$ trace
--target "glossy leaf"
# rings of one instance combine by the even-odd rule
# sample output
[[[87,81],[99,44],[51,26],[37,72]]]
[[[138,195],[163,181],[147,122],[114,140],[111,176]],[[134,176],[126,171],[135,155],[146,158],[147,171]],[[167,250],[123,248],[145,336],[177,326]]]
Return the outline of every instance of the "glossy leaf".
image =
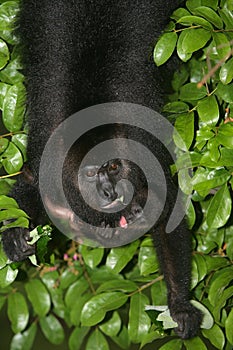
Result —
[[[232,308],[227,318],[225,326],[226,326],[226,334],[227,338],[231,344],[232,346],[233,344],[233,331],[232,333],[233,325],[233,310]]]
[[[69,339],[69,349],[72,350],[81,350],[82,345],[85,338],[88,333],[89,329],[88,327],[80,327],[82,328],[76,327],[73,331]]]
[[[154,60],[157,66],[159,66],[166,62],[171,56],[175,48],[177,40],[177,34],[174,32],[170,32],[172,33],[165,33],[161,36],[156,45],[154,49]]]
[[[109,292],[107,293],[102,293],[91,298],[84,306],[82,311],[81,318],[82,325],[87,326],[92,326],[102,321],[104,318],[107,311],[115,310],[124,305],[128,298],[128,296],[120,292]]]
[[[204,6],[200,6],[200,7],[195,8],[195,14],[201,16],[207,20],[207,21],[211,23],[216,27],[222,30],[223,24],[221,19],[214,10],[208,7]]]
[[[130,340],[135,343],[141,342],[142,339],[145,334],[147,334],[150,328],[151,324],[150,318],[149,317],[145,311],[145,306],[149,304],[149,299],[144,294],[140,293],[133,295],[130,300],[129,321],[128,328]]]
[[[62,326],[58,320],[54,315],[51,314],[47,316],[40,318],[39,323],[42,331],[45,336],[49,341],[51,343],[57,345],[62,343],[64,339],[65,335],[64,334],[64,330]]]
[[[221,67],[219,75],[220,79],[223,84],[228,84],[232,81],[233,77],[233,58],[232,58]]]
[[[1,38],[0,40],[0,69],[2,69],[7,63],[10,57],[9,51],[6,43]]]
[[[36,336],[37,329],[37,325],[34,323],[32,323],[32,324],[25,332],[16,334],[12,339],[10,347],[10,350],[31,350]]]
[[[139,245],[139,241],[136,241],[124,247],[115,248],[111,249],[110,253],[109,253],[107,258],[106,265],[107,266],[115,273],[119,273],[128,263],[132,258],[136,252],[137,249]]]
[[[8,130],[12,132],[21,130],[23,123],[24,119],[25,107],[25,89],[24,85],[20,84],[12,86],[9,90],[8,88],[8,90],[5,97],[3,105],[3,121],[5,126]]]
[[[119,312],[114,312],[111,318],[105,322],[100,325],[100,330],[105,334],[112,337],[113,336],[118,336],[116,335],[120,332],[121,326],[121,319],[118,313]]]
[[[5,170],[8,174],[12,174],[18,172],[22,168],[23,162],[23,158],[21,153],[17,147],[11,142],[10,142],[7,148],[3,154],[2,157],[3,157],[2,164],[3,165]]]
[[[189,54],[194,52],[202,48],[209,41],[211,37],[211,33],[207,30],[202,28],[199,28],[195,29],[190,29],[185,31],[182,42],[182,49],[185,54]]]
[[[29,281],[29,282],[25,284],[25,288],[27,293],[27,295],[31,303],[36,314],[37,314],[42,317],[46,315],[49,311],[51,306],[51,302],[49,294],[44,284],[38,279],[34,279]]]
[[[206,219],[208,226],[212,228],[216,228],[224,226],[228,220],[230,216],[232,207],[232,203],[230,194],[228,188],[227,184],[225,184],[215,195],[212,199],[206,213]]]
[[[222,125],[221,125],[218,130],[218,133],[216,139],[218,143],[226,147],[227,148],[233,149],[233,124],[231,123],[227,123]]]
[[[5,288],[6,287],[12,283],[13,283],[16,278],[18,274],[18,270],[17,269],[13,270],[8,264],[7,266],[1,269],[0,272],[0,286],[1,288]]]
[[[186,31],[182,31],[180,35],[179,36],[177,43],[177,53],[179,57],[183,62],[187,62],[192,56],[192,53],[186,51],[183,47],[183,42],[186,37]]]
[[[11,322],[11,326],[14,333],[18,333],[23,331],[26,327],[29,319],[29,312],[28,307],[26,301],[24,297],[21,293],[17,292],[15,293],[11,293],[8,298],[8,315],[9,319]]]
[[[218,32],[216,33],[212,33],[213,38],[214,40],[215,46],[218,56],[219,59],[223,59],[227,58],[230,53],[231,49],[230,43],[227,37],[224,33],[220,33]]]
[[[182,343],[181,339],[175,339],[171,340],[166,343],[159,348],[161,350],[172,350],[176,349],[177,350],[181,350],[182,348]]]
[[[11,86],[2,82],[0,82],[0,110],[2,110],[3,106],[4,99],[8,90],[9,90],[10,87]]]
[[[92,248],[85,246],[81,246],[80,249],[80,251],[84,260],[86,264],[92,268],[93,268],[98,265],[101,261],[103,257],[104,253],[104,249],[102,248]]]
[[[15,1],[7,1],[0,6],[0,30],[12,29],[15,22],[15,19],[19,9],[19,6],[17,2]]]
[[[199,100],[207,95],[207,92],[205,87],[198,88],[196,83],[189,83],[187,84],[182,86],[180,90],[180,99],[184,101],[188,101]]]
[[[128,280],[118,279],[116,280],[110,280],[109,282],[105,282],[98,287],[96,291],[98,293],[108,291],[119,291],[127,293],[128,292],[132,292],[136,290],[138,288],[136,283],[132,281]]]
[[[102,350],[110,350],[108,343],[104,335],[96,328],[94,332],[92,333],[88,339],[85,350],[97,350],[95,349]]]
[[[214,324],[212,328],[210,329],[206,329],[202,330],[202,334],[216,347],[216,349],[222,350],[224,348],[225,342],[225,337],[223,332],[219,326],[215,324]]]
[[[218,187],[226,183],[226,182],[230,177],[230,175],[228,171],[224,169],[208,170],[210,169],[199,168],[192,179],[192,182],[193,188],[199,192],[206,191],[210,190],[210,189]]]
[[[207,348],[203,341],[198,337],[194,337],[194,338],[187,340],[184,341],[185,346],[187,350],[207,350]]]
[[[197,107],[197,111],[201,121],[201,125],[214,125],[218,122],[219,116],[219,109],[217,101],[215,96],[213,95],[211,95],[199,101],[198,102]]]
[[[16,134],[15,136],[14,134],[11,140],[18,148],[21,152],[23,156],[24,161],[28,160],[27,159],[26,155],[27,139],[27,135],[25,134]]]
[[[221,273],[216,273],[214,281],[211,283],[209,291],[208,298],[210,302],[214,307],[218,301],[221,297],[223,293],[225,288],[228,286],[231,281],[233,281],[233,271],[232,267],[228,267],[222,270],[221,269]]]
[[[173,136],[176,146],[185,151],[190,148],[191,145],[193,141],[194,133],[194,114],[192,111],[191,113],[183,114],[177,117],[175,124],[175,129],[174,136]]]
[[[193,25],[193,24],[202,26],[203,28],[211,30],[213,29],[213,26],[206,20],[201,17],[190,15],[186,15],[178,19],[177,23],[179,23],[185,25]]]

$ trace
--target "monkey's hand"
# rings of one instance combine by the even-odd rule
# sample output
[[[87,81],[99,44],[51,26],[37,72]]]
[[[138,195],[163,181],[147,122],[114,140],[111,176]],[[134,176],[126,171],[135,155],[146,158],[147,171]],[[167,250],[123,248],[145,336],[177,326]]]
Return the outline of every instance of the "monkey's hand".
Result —
[[[170,308],[170,312],[172,317],[175,322],[177,322],[178,326],[178,327],[174,329],[178,336],[182,338],[182,339],[186,339],[194,337],[197,333],[200,327],[202,320],[202,313],[196,308],[188,301],[185,304],[182,300],[179,304],[179,302],[174,303]]]
[[[30,236],[30,232],[28,229],[22,228],[11,228],[2,233],[2,240],[3,248],[8,258],[12,261],[17,262],[25,260],[28,257],[34,254],[35,254],[35,248],[36,248],[35,244],[31,245],[28,244],[32,238]]]

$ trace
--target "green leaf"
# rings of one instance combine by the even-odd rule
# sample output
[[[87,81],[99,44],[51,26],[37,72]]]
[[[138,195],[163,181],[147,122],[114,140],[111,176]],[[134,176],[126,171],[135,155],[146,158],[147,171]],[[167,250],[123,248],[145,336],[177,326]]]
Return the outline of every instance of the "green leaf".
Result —
[[[203,341],[198,337],[193,338],[188,340],[185,340],[184,343],[186,347],[187,350],[207,350],[207,348]]]
[[[228,84],[232,81],[233,77],[233,58],[232,58],[221,67],[219,75],[220,79],[223,84]]]
[[[20,217],[18,218],[12,222],[2,226],[1,225],[0,232],[4,232],[6,229],[18,227],[27,228],[29,227],[29,220],[27,218],[23,217]]]
[[[141,342],[142,339],[145,334],[148,333],[149,329],[150,329],[151,323],[150,319],[145,310],[145,306],[150,303],[148,297],[141,293],[137,294],[133,295],[130,300],[129,321],[128,327],[129,335],[130,338],[132,342],[137,343]]]
[[[15,199],[12,198],[4,195],[0,195],[0,209],[19,208],[18,207],[18,205]]]
[[[34,309],[35,313],[39,315],[41,317],[45,316],[49,311],[51,306],[51,303],[50,296],[45,286],[41,281],[37,279],[34,279],[29,281],[29,282],[25,284],[25,288],[27,293],[27,295]]]
[[[94,332],[92,332],[88,339],[85,350],[97,350],[95,349],[102,350],[109,350],[109,346],[107,341],[104,335],[96,328]]]
[[[25,109],[25,98],[26,92],[25,88],[23,84],[19,83],[20,84],[15,85],[8,89],[8,90],[5,97],[3,105],[3,121],[6,128],[11,132],[20,131],[23,125]]]
[[[15,1],[7,1],[0,6],[0,30],[12,29],[14,25],[16,16],[19,10],[19,4]]]
[[[233,269],[232,267],[228,267],[223,269],[219,272],[216,272],[214,276],[215,278],[211,284],[210,287],[209,291],[208,298],[211,304],[215,307],[218,301],[221,297],[223,293],[225,288],[228,286],[231,281],[233,281]]]
[[[60,287],[61,289],[65,289],[67,288],[73,283],[77,280],[77,277],[73,269],[68,269],[68,268],[61,274],[60,279]]]
[[[64,340],[65,336],[63,327],[54,315],[51,314],[45,317],[41,317],[39,321],[40,326],[43,333],[46,338],[47,339],[48,339],[50,343],[57,345],[62,343]]]
[[[208,170],[210,169],[199,168],[192,179],[192,184],[194,189],[200,192],[204,191],[208,193],[210,189],[218,187],[226,183],[226,182],[230,177],[230,175],[228,171],[224,169]]]
[[[185,151],[190,148],[191,144],[192,144],[194,135],[194,112],[190,112],[190,113],[183,114],[177,117],[175,124],[175,129],[176,129],[173,136],[174,141],[177,147]]]
[[[227,124],[223,124],[219,127],[217,136],[216,137],[217,142],[222,145],[226,147],[226,148],[233,149],[233,124],[231,123],[225,123]]]
[[[2,164],[4,167],[5,171],[9,174],[13,174],[17,172],[22,168],[23,164],[23,158],[21,153],[17,147],[11,142],[10,141],[9,145],[5,151],[2,155],[3,161],[2,159]]]
[[[74,283],[70,285],[65,296],[65,302],[68,308],[72,308],[77,299],[77,296],[82,296],[82,294],[86,292],[89,287],[89,285],[86,279],[87,278],[81,277],[79,280]]]
[[[1,38],[0,41],[0,70],[3,69],[3,68],[7,63],[10,57],[9,51],[6,43]]]
[[[199,100],[206,96],[207,94],[206,88],[203,86],[200,88],[198,88],[196,83],[190,83],[183,85],[180,89],[180,99],[184,101],[192,101]]]
[[[211,329],[204,329],[203,328],[202,333],[206,339],[207,338],[216,348],[217,349],[221,350],[224,348],[225,342],[225,337],[221,328],[216,324],[215,323]]]
[[[147,237],[143,242],[140,248],[138,258],[138,263],[140,271],[140,274],[146,276],[159,270],[159,264],[155,253],[155,249],[150,239],[148,241]]]
[[[138,289],[137,284],[132,281],[128,280],[122,280],[118,279],[116,280],[111,280],[100,285],[101,286],[97,288],[96,292],[99,294],[100,292],[111,291],[119,291],[127,293],[128,292],[132,292]]]
[[[24,297],[21,293],[17,292],[13,293],[11,293],[8,298],[8,309],[7,311],[9,319],[11,322],[11,326],[14,333],[18,333],[24,330],[26,327],[28,323],[29,317],[29,313],[28,309],[27,304]]]
[[[170,32],[172,33],[165,33],[161,36],[156,45],[154,49],[154,60],[157,66],[159,66],[166,62],[171,56],[175,48],[177,40],[178,35],[174,32]]]
[[[92,326],[100,322],[104,319],[106,312],[117,309],[126,303],[128,296],[120,292],[109,292],[105,293],[101,293],[100,295],[97,295],[90,299],[84,306],[82,311],[81,318],[82,325],[87,326]]]
[[[219,115],[219,109],[217,101],[215,96],[213,95],[212,95],[205,98],[200,101],[198,101],[197,107],[197,111],[201,121],[201,126],[204,125],[204,126],[209,125],[216,125],[217,121],[218,123]]]
[[[178,38],[177,45],[177,53],[180,59],[184,62],[186,62],[192,57],[192,53],[188,53],[185,49],[184,51],[183,45],[183,41],[185,38],[187,34],[186,35],[186,31],[182,31]]]
[[[230,216],[232,207],[232,203],[230,193],[227,184],[225,184],[215,195],[212,199],[206,213],[206,220],[209,227],[214,228],[218,228],[224,226],[228,220]]]
[[[206,29],[211,30],[213,29],[213,26],[206,20],[200,17],[191,15],[186,15],[178,19],[177,23],[179,23],[185,25],[191,25],[196,24],[194,25],[199,25]]]
[[[96,267],[101,261],[103,257],[104,253],[104,249],[102,248],[93,248],[86,246],[82,245],[80,248],[80,252],[86,264],[87,265],[92,268]]]
[[[4,138],[0,138],[0,154],[4,152],[7,148],[9,144],[9,143],[8,139]]]
[[[182,348],[182,340],[180,339],[174,339],[172,340],[171,340],[166,343],[159,348],[161,350],[181,350]],[[197,350],[196,348],[195,350]]]
[[[69,339],[69,349],[72,350],[80,350],[82,346],[84,339],[88,333],[89,331],[89,327],[80,327],[82,328],[76,327],[72,333]]]
[[[22,210],[21,209],[11,208],[12,209],[2,210],[0,212],[0,222],[11,219],[16,219],[20,217],[26,217],[28,218],[27,214]]]
[[[215,48],[217,52],[219,60],[220,59],[224,59],[230,54],[231,48],[230,43],[227,37],[224,33],[217,33],[213,32],[212,35],[214,40]]]
[[[195,14],[203,17],[209,22],[211,23],[216,27],[220,29],[224,28],[223,27],[223,24],[222,19],[218,16],[214,10],[208,7],[204,6],[200,6],[200,7],[195,8]]]
[[[226,335],[228,340],[231,344],[232,346],[233,344],[233,331],[232,333],[233,325],[233,310],[232,308],[228,316],[225,324],[226,330]]]
[[[17,276],[18,272],[18,270],[17,269],[13,270],[9,265],[0,270],[0,286],[1,288],[5,288],[6,287],[12,283],[13,283]]]
[[[119,273],[129,262],[132,259],[136,252],[139,245],[139,241],[138,240],[126,246],[117,248],[113,248],[108,255],[107,259],[106,264],[114,273]]]
[[[81,321],[81,316],[82,310],[85,304],[90,300],[92,296],[90,293],[87,292],[81,296],[77,297],[79,298],[76,297],[76,301],[73,303],[72,307],[70,306],[67,311],[67,308],[66,311],[66,315],[68,310],[70,315],[69,319],[72,325],[77,326],[79,326]]]
[[[13,135],[11,140],[18,148],[21,152],[23,156],[25,162],[27,159],[26,153],[27,141],[27,135],[25,134],[16,134],[18,135]]]
[[[100,325],[99,327],[102,332],[111,337],[114,336],[118,336],[116,335],[120,332],[121,326],[121,319],[118,313],[119,312],[114,312],[110,319],[109,319],[105,322]]]
[[[188,104],[185,103],[180,101],[174,101],[176,102],[171,102],[166,104],[163,108],[163,111],[169,113],[184,113],[189,111],[189,107]]]
[[[201,311],[203,315],[203,319],[201,324],[201,328],[207,329],[211,329],[214,323],[214,321],[213,317],[210,312],[204,305],[199,302],[198,302],[195,300],[191,300],[191,304]]]
[[[3,106],[4,99],[6,95],[7,92],[11,86],[7,84],[0,82],[0,110],[2,110]]]
[[[192,29],[193,28],[190,29],[185,31],[185,32],[182,43],[182,49],[185,54],[189,54],[194,52],[200,49],[205,46],[205,44],[209,41],[211,37],[211,33],[207,30],[202,28]]]
[[[190,13],[187,9],[183,8],[179,8],[175,10],[170,17],[175,20],[177,21],[182,17],[191,15],[190,14]]]
[[[128,331],[125,326],[123,326],[121,331],[118,336],[112,337],[110,338],[122,349],[128,350],[130,347],[130,341],[128,333]]]
[[[10,349],[11,350],[31,350],[33,345],[34,340],[36,335],[37,330],[37,326],[36,323],[33,323],[25,332],[17,334],[13,337],[11,342]]]
[[[24,81],[24,76],[20,73],[18,69],[21,69],[22,67],[18,59],[13,59],[15,60],[11,60],[4,69],[0,71],[0,80],[4,81],[4,82],[12,85],[16,84],[21,83]]]

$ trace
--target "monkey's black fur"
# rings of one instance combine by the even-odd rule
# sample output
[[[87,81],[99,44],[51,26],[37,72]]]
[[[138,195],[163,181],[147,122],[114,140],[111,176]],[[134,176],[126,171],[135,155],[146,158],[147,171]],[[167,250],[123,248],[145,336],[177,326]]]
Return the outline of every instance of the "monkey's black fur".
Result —
[[[28,167],[32,175],[28,181],[27,176],[21,176],[11,195],[15,198],[32,219],[33,226],[45,221],[45,213],[40,198],[38,187],[39,165],[44,146],[52,132],[61,122],[72,114],[89,106],[106,102],[122,101],[140,104],[158,111],[162,104],[163,86],[169,75],[162,75],[160,70],[153,65],[152,58],[153,45],[168,21],[168,16],[181,1],[161,0],[55,0],[22,0],[18,31],[23,43],[23,55],[28,96],[29,131],[28,150]],[[168,289],[168,303],[173,318],[178,324],[176,331],[181,338],[193,337],[197,333],[202,318],[200,312],[189,303],[191,245],[190,235],[183,221],[171,234],[165,233],[166,220],[173,208],[176,189],[169,174],[169,159],[162,149],[159,158],[163,163],[169,187],[168,202],[158,224],[152,231],[153,236]],[[20,228],[3,232],[3,246],[9,258],[16,261],[22,260],[34,252],[34,246],[27,250],[27,232]],[[64,182],[71,204],[77,212],[86,210],[78,206],[79,191],[73,182],[76,168],[68,169],[74,163],[68,159]],[[114,184],[105,165],[98,174],[98,178],[107,179],[99,183],[99,187],[109,185],[114,197]],[[108,132],[115,137],[131,137],[132,132],[123,127]],[[144,199],[140,200],[140,188],[133,214],[138,211],[138,205],[142,206]],[[160,145],[150,145],[150,139],[144,142],[159,152]],[[139,142],[146,138],[139,133],[134,136]],[[82,156],[82,143],[79,147],[80,153],[78,157]],[[83,143],[83,149],[88,141],[88,137]],[[126,170],[130,170],[131,165],[127,164]],[[137,183],[137,173],[133,181]]]

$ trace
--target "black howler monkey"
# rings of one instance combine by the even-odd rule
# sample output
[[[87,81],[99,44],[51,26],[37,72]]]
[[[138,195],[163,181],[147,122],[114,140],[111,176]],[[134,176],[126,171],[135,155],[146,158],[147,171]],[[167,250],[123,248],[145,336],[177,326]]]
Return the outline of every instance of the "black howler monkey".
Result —
[[[30,176],[21,175],[11,194],[30,217],[33,225],[42,224],[45,219],[45,213],[38,189],[40,160],[45,146],[50,136],[60,123],[74,113],[90,106],[107,102],[126,102],[138,104],[157,110],[161,108],[164,81],[170,77],[162,75],[152,62],[151,55],[153,44],[167,23],[169,15],[180,2],[168,0],[55,0],[22,0],[18,31],[22,40],[24,67],[26,76],[29,135],[27,152],[28,156],[27,166],[30,171]],[[172,233],[166,233],[165,229],[168,218],[173,208],[177,192],[169,171],[171,160],[162,144],[150,138],[150,134],[135,127],[129,127],[120,123],[115,125],[105,125],[82,136],[71,148],[64,163],[63,176],[63,186],[71,207],[83,219],[101,228],[124,227],[136,222],[139,225],[146,225],[143,209],[148,191],[147,181],[136,165],[126,159],[114,158],[102,164],[88,164],[78,171],[81,160],[88,150],[104,138],[127,138],[136,140],[155,152],[164,171],[168,188],[165,207],[155,227],[151,230],[168,289],[168,302],[172,317],[178,324],[176,331],[181,338],[193,337],[197,333],[202,318],[200,312],[189,303],[191,241],[190,236],[183,220]],[[19,261],[34,253],[36,247],[27,245],[29,232],[20,228],[7,230],[1,237],[6,254],[12,261]],[[57,203],[53,203],[53,198],[47,198],[47,204],[54,216],[67,217],[71,225],[78,227],[79,223],[72,220],[71,212]],[[129,179],[135,186],[133,198],[127,196],[128,188],[118,184],[121,179]],[[83,187],[94,208],[87,212],[82,200],[79,185]],[[111,239],[111,232],[102,230],[98,239]],[[113,208],[121,210],[108,215],[108,211]],[[98,192],[100,198],[97,202],[94,191]],[[157,206],[157,198],[152,205]],[[104,214],[97,209],[105,209]],[[157,192],[155,179],[155,193]],[[80,180],[77,186],[78,175]]]

